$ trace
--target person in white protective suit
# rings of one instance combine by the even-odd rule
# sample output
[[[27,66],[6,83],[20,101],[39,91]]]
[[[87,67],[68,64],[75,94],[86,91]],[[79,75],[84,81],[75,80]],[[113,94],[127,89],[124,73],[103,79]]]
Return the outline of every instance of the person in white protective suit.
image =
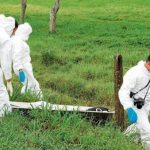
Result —
[[[11,40],[12,42],[12,57],[13,67],[15,74],[19,76],[20,81],[22,82],[23,86],[21,90],[22,95],[23,94],[27,91],[29,91],[33,94],[34,94],[41,100],[43,97],[43,95],[38,82],[35,78],[33,74],[32,63],[31,65],[30,49],[27,43],[25,42],[28,40],[29,36],[32,32],[32,28],[31,27],[28,23],[26,23],[19,25],[19,26]]]
[[[5,17],[4,15],[0,15],[0,117],[4,116],[6,111],[12,112],[11,111],[11,107],[9,101],[9,96],[7,90],[11,93],[10,94],[11,97],[13,93],[13,90],[11,80],[12,76],[11,71],[11,63],[10,59],[9,54],[11,47],[10,37],[13,32],[13,31],[15,27],[15,19],[11,17]],[[7,83],[7,89],[6,88],[3,79],[3,74],[5,78]]]
[[[149,55],[146,61],[141,61],[135,66],[128,70],[123,79],[123,83],[119,91],[119,98],[121,103],[126,111],[127,111],[129,122],[135,125],[134,127],[136,127],[136,131],[139,132],[142,144],[143,144],[143,146],[150,148],[150,125],[148,115],[149,115],[150,107],[150,55]]]

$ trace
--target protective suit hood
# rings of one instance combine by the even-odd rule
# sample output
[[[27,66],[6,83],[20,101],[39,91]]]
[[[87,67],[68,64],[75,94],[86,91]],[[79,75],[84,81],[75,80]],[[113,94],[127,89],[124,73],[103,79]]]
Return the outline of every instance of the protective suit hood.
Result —
[[[138,62],[138,66],[143,66],[145,62],[145,61],[142,60]]]
[[[1,45],[7,41],[8,40],[9,40],[15,26],[15,19],[12,17],[5,17],[5,15],[1,14],[0,17],[0,45]]]
[[[19,26],[15,34],[15,36],[20,38],[21,40],[26,41],[28,40],[29,36],[32,32],[32,28],[29,23],[25,23],[20,25]]]
[[[146,75],[150,76],[150,73],[144,65],[145,63],[145,61],[141,60],[143,61],[139,61],[138,63],[138,67],[142,69],[142,70]]]
[[[0,27],[4,28],[4,29],[9,36],[11,36],[13,32],[13,30],[15,27],[15,19],[12,17],[5,17],[4,15],[0,15]]]

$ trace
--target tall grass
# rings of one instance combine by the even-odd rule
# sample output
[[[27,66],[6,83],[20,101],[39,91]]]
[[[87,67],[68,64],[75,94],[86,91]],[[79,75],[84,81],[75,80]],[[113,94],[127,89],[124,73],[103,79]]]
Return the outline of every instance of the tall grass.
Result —
[[[22,117],[18,111],[2,119],[0,123],[1,132],[0,133],[0,149],[4,150],[7,149],[12,149],[17,150],[15,149],[23,150],[21,149],[52,150],[59,150],[57,149],[66,150],[71,150],[69,149],[78,150],[86,150],[84,149],[91,150],[108,150],[120,149],[118,150],[134,149],[139,150],[143,148],[139,145],[134,143],[132,138],[126,137],[123,136],[123,133],[111,123],[107,125],[103,126],[92,126],[91,123],[86,122],[83,118],[81,119],[80,115],[75,113],[71,114],[65,114],[63,115],[59,112],[52,112],[45,110],[40,111],[34,110],[26,117]]]

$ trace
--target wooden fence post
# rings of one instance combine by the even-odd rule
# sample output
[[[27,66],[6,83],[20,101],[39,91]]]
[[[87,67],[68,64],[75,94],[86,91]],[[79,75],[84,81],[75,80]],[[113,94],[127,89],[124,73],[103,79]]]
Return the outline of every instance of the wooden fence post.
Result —
[[[121,128],[122,130],[124,127],[124,111],[123,107],[120,102],[118,95],[118,92],[122,84],[123,80],[123,68],[122,63],[123,65],[122,56],[120,55],[118,55],[114,57],[114,84],[115,100],[115,118],[116,122]]]

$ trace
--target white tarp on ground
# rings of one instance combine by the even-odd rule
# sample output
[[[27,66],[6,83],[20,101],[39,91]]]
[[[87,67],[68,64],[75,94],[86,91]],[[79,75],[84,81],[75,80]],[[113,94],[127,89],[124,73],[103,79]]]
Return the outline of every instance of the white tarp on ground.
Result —
[[[65,105],[61,105],[48,103],[44,101],[32,102],[16,102],[10,101],[11,106],[16,109],[16,108],[20,109],[18,108],[23,109],[39,109],[46,108],[52,110],[68,111],[72,111],[85,112],[91,112],[93,111],[89,111],[87,110],[94,107],[81,106]],[[116,112],[112,111],[102,111],[98,108],[99,109],[95,109],[97,110],[92,112],[97,113],[95,112],[99,113],[106,113],[113,114]]]

